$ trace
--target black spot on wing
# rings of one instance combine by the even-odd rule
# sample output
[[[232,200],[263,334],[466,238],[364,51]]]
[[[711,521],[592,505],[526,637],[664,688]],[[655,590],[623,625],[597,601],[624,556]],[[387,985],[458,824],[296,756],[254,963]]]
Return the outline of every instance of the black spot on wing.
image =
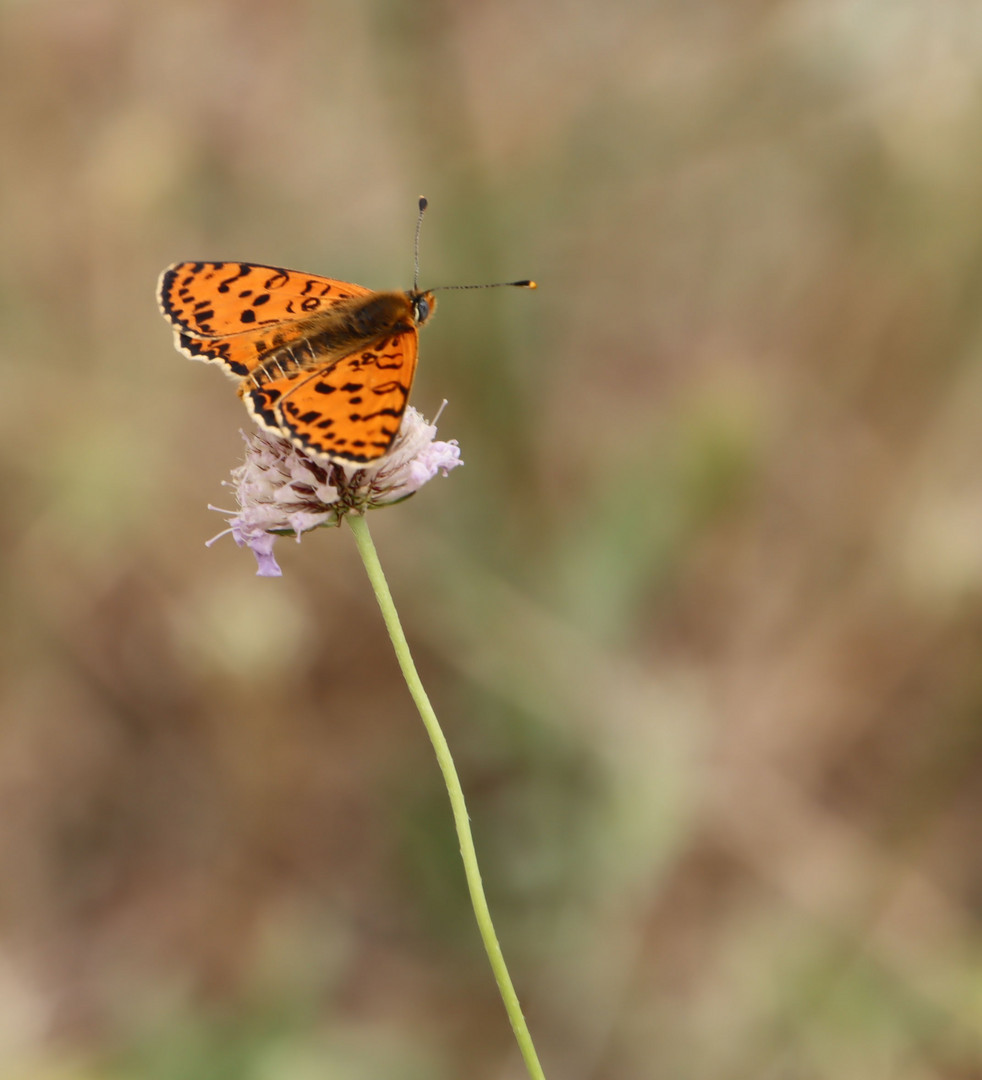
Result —
[[[228,293],[232,285],[236,282],[250,275],[252,271],[252,267],[248,264],[238,264],[238,272],[232,276],[221,281],[218,287],[219,293]],[[225,264],[214,264],[216,269],[222,268]]]
[[[318,410],[309,410],[301,415],[298,406],[290,400],[286,400],[282,407],[284,414],[287,414],[298,423],[311,424],[315,421],[321,419],[322,413]]]

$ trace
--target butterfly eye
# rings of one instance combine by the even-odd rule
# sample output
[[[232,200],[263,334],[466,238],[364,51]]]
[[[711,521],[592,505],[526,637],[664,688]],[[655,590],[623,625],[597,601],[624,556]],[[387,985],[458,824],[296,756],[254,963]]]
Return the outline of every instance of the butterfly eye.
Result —
[[[430,313],[430,309],[428,301],[423,297],[417,297],[414,302],[414,318],[417,324],[425,322]]]

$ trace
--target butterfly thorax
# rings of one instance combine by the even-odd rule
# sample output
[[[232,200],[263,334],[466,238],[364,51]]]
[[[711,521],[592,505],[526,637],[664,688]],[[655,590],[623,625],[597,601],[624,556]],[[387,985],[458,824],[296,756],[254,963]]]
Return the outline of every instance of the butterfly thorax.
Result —
[[[435,299],[432,294],[413,290],[405,292],[378,292],[362,297],[354,297],[303,320],[295,326],[293,339],[286,343],[274,333],[261,360],[244,382],[255,387],[296,373],[321,369],[333,358],[341,358],[364,348],[383,347],[387,339],[414,329],[427,321],[435,308]]]

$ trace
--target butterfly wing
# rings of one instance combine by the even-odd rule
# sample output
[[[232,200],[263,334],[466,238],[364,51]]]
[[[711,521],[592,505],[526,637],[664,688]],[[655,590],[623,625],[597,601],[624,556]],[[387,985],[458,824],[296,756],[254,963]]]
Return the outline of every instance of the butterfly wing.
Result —
[[[243,383],[242,395],[252,416],[263,426],[281,432],[307,454],[348,464],[365,464],[379,459],[391,448],[406,408],[416,368],[418,349],[418,333],[415,327],[338,358],[324,357],[324,366],[312,375],[308,372],[264,383],[258,389]]]
[[[350,283],[262,264],[211,262],[183,262],[172,265],[161,275],[157,296],[162,313],[175,329],[175,346],[187,357],[218,363],[236,378],[248,375],[266,353],[305,336],[305,320],[352,298],[370,295],[372,290]]]

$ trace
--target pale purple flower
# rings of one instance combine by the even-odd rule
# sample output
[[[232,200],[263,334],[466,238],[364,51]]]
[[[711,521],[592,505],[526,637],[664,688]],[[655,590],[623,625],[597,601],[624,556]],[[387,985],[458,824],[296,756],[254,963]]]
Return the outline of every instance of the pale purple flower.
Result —
[[[271,550],[277,535],[294,535],[299,543],[302,533],[321,526],[337,526],[347,512],[359,513],[406,499],[439,473],[446,474],[461,463],[457,441],[436,441],[436,425],[427,423],[413,407],[407,409],[390,453],[370,466],[341,465],[312,458],[275,433],[259,430],[245,436],[246,456],[244,464],[233,470],[231,482],[239,509],[227,519],[230,527],[209,541],[209,545],[229,532],[240,547],[248,546],[257,558],[259,576],[281,576],[281,571]]]

